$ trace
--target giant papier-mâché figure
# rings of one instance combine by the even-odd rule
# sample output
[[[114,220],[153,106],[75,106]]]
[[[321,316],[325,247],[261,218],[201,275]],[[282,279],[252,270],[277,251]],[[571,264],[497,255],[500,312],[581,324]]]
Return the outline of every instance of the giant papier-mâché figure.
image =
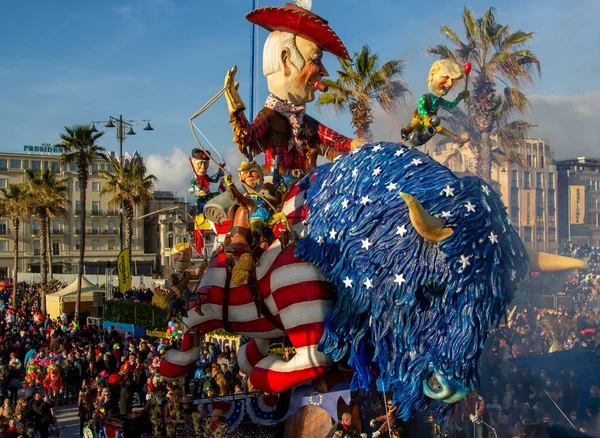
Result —
[[[421,146],[429,140],[437,133],[441,134],[462,145],[469,139],[459,137],[441,125],[440,119],[437,115],[439,108],[451,109],[455,107],[464,99],[471,95],[466,88],[451,102],[446,100],[442,97],[447,95],[456,83],[463,78],[463,74],[458,65],[449,59],[444,59],[433,62],[427,80],[429,92],[420,97],[417,108],[413,114],[411,124],[402,129],[402,139],[412,146]]]
[[[279,173],[284,184],[288,186],[315,166],[317,155],[322,155],[330,160],[363,144],[364,140],[347,138],[324,125],[306,114],[306,103],[314,100],[316,90],[326,88],[320,79],[329,75],[322,62],[323,51],[348,59],[348,53],[341,41],[325,20],[305,8],[288,3],[283,7],[268,7],[256,9],[245,16],[249,21],[271,31],[264,44],[263,59],[263,70],[270,94],[263,108],[250,124],[244,113],[245,106],[237,91],[238,85],[235,81],[236,66],[228,72],[225,79],[226,90],[225,95],[234,132],[234,140],[243,154],[249,159],[248,148],[254,157],[264,152],[265,162],[262,170],[269,181],[272,173]],[[279,169],[273,169],[277,157],[279,161]],[[297,2],[301,4],[311,2]]]
[[[206,332],[220,328],[252,338],[238,350],[238,363],[258,391],[282,392],[304,381],[323,375],[336,362],[348,363],[354,370],[352,387],[370,390],[376,378],[384,389],[392,388],[398,418],[407,419],[415,410],[428,406],[443,412],[478,385],[477,362],[489,332],[504,315],[520,281],[532,270],[552,270],[588,267],[583,261],[554,255],[527,251],[512,224],[498,194],[480,178],[468,176],[460,178],[424,153],[391,142],[365,146],[313,171],[291,190],[282,208],[300,239],[283,250],[276,240],[261,257],[256,267],[256,282],[264,311],[259,317],[249,283],[234,287],[228,279],[227,256],[222,253],[212,258],[198,289],[207,296],[202,305],[202,314],[191,312],[181,321],[191,331],[184,333],[181,349],[167,351],[159,369],[163,377],[176,378],[192,370],[201,352],[190,334],[195,331]],[[267,353],[268,341],[287,334],[297,353],[290,361]]]
[[[170,321],[174,315],[180,312],[185,315],[190,297],[190,282],[192,275],[188,269],[191,263],[192,253],[192,248],[189,243],[185,242],[175,244],[172,249],[173,271],[169,276],[166,282],[167,293],[169,300],[167,310],[167,315],[166,320]]]

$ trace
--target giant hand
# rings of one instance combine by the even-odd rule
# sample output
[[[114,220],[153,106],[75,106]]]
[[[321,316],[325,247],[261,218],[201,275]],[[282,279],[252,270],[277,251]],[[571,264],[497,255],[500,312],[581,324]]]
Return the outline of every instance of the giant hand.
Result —
[[[235,75],[237,71],[237,66],[235,66],[228,71],[225,78],[224,87],[226,88],[225,95],[229,112],[232,114],[240,110],[244,110],[246,108],[238,92],[239,82],[235,82]]]

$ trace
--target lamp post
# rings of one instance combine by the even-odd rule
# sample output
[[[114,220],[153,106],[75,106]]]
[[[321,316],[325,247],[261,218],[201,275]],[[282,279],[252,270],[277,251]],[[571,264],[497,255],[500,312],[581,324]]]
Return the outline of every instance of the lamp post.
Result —
[[[92,122],[92,132],[97,132],[95,125],[96,123],[103,124],[107,128],[117,128],[116,133],[117,139],[119,143],[119,162],[122,166],[124,165],[123,152],[123,143],[127,136],[136,135],[136,134],[133,130],[133,124],[147,123],[143,130],[146,131],[153,131],[154,129],[150,124],[150,119],[134,120],[125,120],[121,114],[118,118],[109,115],[109,121],[98,121]],[[120,250],[122,251],[124,246],[123,233],[123,215],[122,206],[121,204],[120,213]],[[127,132],[125,132],[126,128],[129,128]]]

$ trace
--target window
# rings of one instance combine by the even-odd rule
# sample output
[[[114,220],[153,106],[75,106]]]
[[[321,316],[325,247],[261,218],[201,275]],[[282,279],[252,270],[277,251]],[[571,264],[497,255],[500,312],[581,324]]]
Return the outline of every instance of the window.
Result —
[[[80,186],[79,181],[75,181],[75,191],[79,191],[80,190]]]
[[[60,255],[60,242],[52,242],[52,254],[56,256]]]
[[[22,168],[25,169],[25,168],[29,168],[29,160],[23,160],[22,163]]]
[[[5,159],[0,159],[0,170],[7,170],[7,160]]]
[[[76,220],[76,224],[75,226],[76,230],[76,234],[80,234],[81,232],[81,220]]]
[[[116,224],[115,221],[111,221],[113,220],[109,221],[108,222],[108,230],[109,234],[117,234]]]
[[[92,174],[96,175],[97,173],[98,175],[98,164],[92,164],[92,169],[91,167]]]
[[[31,169],[35,171],[37,170],[41,170],[41,162],[38,160],[33,160],[29,163],[31,164]]]
[[[537,172],[536,175],[536,188],[539,189],[543,188],[543,173],[539,172]]]
[[[98,240],[92,240],[92,250],[97,251],[100,249],[100,241]]]
[[[40,254],[40,244],[39,240],[37,240],[33,242],[34,252],[34,256],[39,256]]]
[[[7,188],[8,184],[8,180],[6,179],[0,179],[0,188]]]
[[[556,238],[555,231],[550,231],[548,235],[548,241],[551,242],[555,242],[556,240]]]
[[[99,192],[100,190],[100,182],[92,182],[92,191],[95,192]]]
[[[539,242],[544,241],[544,234],[543,230],[537,230],[536,233],[536,240]]]
[[[524,189],[531,189],[531,173],[527,171],[525,171],[523,175],[524,178],[523,183]]]
[[[70,163],[69,167],[69,171],[72,172],[77,172],[77,164],[75,163]]]
[[[60,166],[58,161],[52,161],[51,163],[50,161],[50,166],[52,171],[58,172]]]
[[[10,162],[10,169],[12,170],[17,169],[21,169],[21,160],[17,159],[11,159]]]
[[[92,223],[92,234],[99,234],[100,224],[101,223],[97,220],[93,220]]]
[[[524,227],[524,239],[522,239],[526,242],[532,242],[532,228],[530,227]]]
[[[43,161],[42,164],[42,169],[44,170],[48,169],[48,163],[47,161]]]
[[[8,233],[8,231],[7,220],[0,220],[0,235],[7,235]]]
[[[75,248],[76,250],[80,250],[81,246],[80,245],[80,241],[77,241],[75,244]]]
[[[100,201],[92,201],[92,214],[96,215],[100,214]]]
[[[8,244],[8,240],[0,240],[0,252],[4,252],[9,251]]]
[[[109,240],[108,243],[108,250],[116,250],[116,247],[115,240]]]
[[[81,213],[81,202],[78,200],[77,199],[75,206],[75,213],[76,215],[80,215]]]
[[[514,187],[518,187],[518,171],[514,170],[512,170],[511,173],[511,186]]]

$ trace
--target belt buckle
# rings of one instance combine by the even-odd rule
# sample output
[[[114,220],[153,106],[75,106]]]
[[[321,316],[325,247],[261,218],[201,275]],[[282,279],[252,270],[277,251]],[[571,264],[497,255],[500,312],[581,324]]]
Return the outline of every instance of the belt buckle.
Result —
[[[304,176],[305,172],[305,170],[303,169],[294,169],[290,172],[293,177],[298,178]]]

